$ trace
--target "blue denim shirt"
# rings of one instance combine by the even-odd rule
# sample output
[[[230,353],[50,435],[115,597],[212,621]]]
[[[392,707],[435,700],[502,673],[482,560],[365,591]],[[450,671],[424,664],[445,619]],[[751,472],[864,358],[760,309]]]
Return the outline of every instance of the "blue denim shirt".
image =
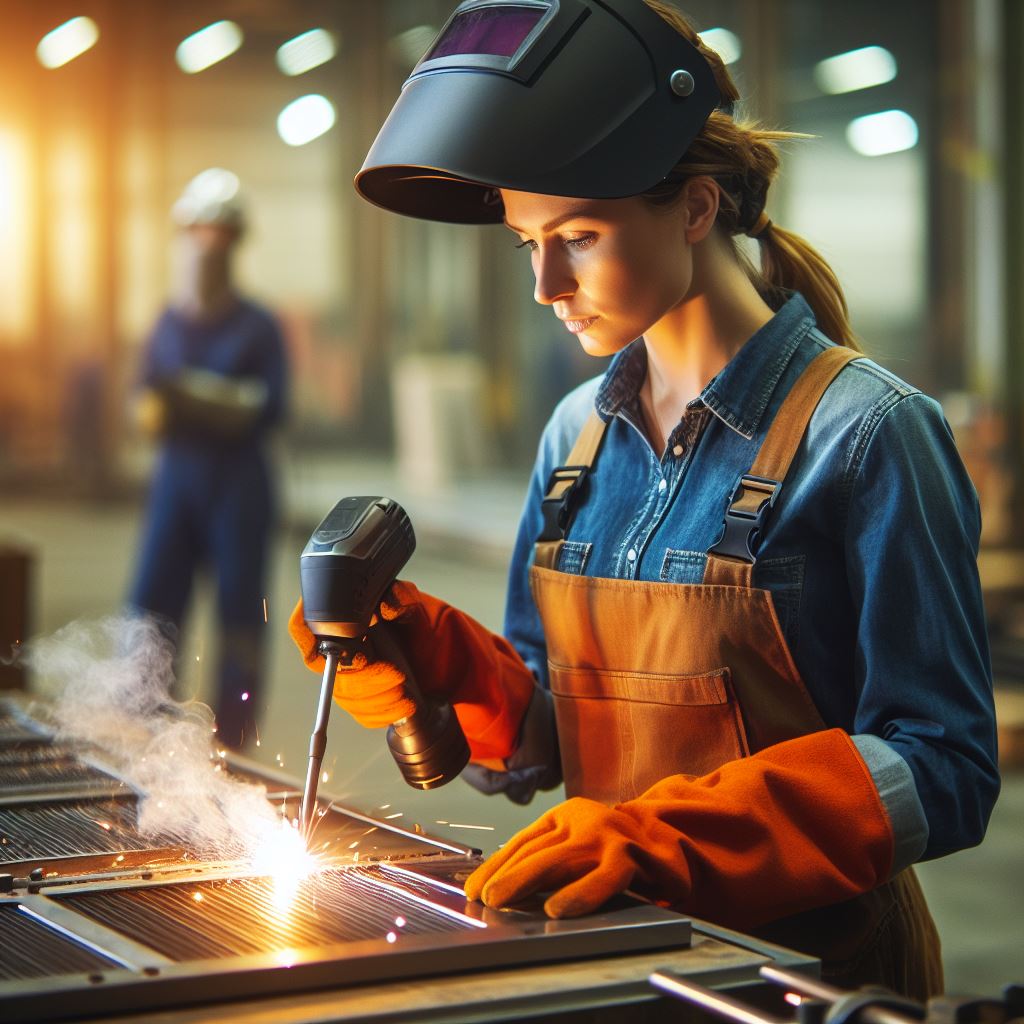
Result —
[[[797,667],[826,724],[849,732],[865,759],[894,826],[897,868],[981,842],[999,787],[990,664],[976,561],[980,522],[977,498],[938,404],[867,358],[845,366],[818,406],[778,497],[754,566],[754,586],[770,589]],[[748,471],[782,401],[802,371],[830,342],[817,330],[811,309],[795,294],[686,408],[660,459],[642,431],[637,395],[646,373],[646,350],[640,339],[617,355],[604,376],[578,387],[559,404],[543,434],[511,565],[504,631],[544,686],[547,680],[545,639],[527,581],[534,540],[541,530],[540,504],[549,474],[564,461],[592,408],[609,422],[603,445],[569,530],[559,569],[598,577],[700,584],[708,550],[721,533],[724,508],[740,474]]]

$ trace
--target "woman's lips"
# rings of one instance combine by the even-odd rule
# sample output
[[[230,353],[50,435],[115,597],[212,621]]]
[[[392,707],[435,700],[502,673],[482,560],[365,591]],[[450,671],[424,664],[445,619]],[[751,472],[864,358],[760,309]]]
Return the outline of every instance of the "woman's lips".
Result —
[[[567,319],[562,321],[571,333],[576,334],[582,333],[595,323],[598,318],[597,316],[577,319]]]

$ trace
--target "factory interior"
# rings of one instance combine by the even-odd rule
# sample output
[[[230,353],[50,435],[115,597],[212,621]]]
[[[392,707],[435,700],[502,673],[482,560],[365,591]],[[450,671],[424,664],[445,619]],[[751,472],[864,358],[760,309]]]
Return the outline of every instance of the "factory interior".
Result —
[[[239,868],[223,777],[265,787],[276,814],[297,821],[321,687],[288,635],[306,542],[340,499],[367,494],[396,500],[415,529],[415,550],[397,574],[501,633],[510,562],[541,433],[561,397],[604,370],[533,296],[532,267],[505,228],[402,218],[362,200],[351,183],[406,80],[445,25],[456,0],[47,0],[1,0],[0,72],[0,1021],[606,1021],[719,1019],[647,979],[658,970],[759,1005],[768,1024],[789,1018],[758,970],[766,964],[816,977],[818,961],[785,947],[626,896],[576,923],[546,920],[540,904],[508,913],[463,900],[466,872],[568,796],[560,784],[520,804],[457,780],[435,789],[406,785],[379,729],[364,729],[335,705],[317,771],[328,881],[311,898],[294,879],[267,894],[259,868]],[[994,689],[1002,787],[981,844],[914,867],[941,936],[946,993],[993,998],[1024,979],[1024,205],[1024,5],[1017,0],[687,0],[678,3],[739,84],[742,116],[791,132],[767,207],[773,221],[808,238],[837,271],[864,354],[939,402],[981,506],[979,571]],[[208,186],[237,211],[235,283],[280,347],[255,483],[228,512],[210,504],[193,579],[179,554],[155,555],[152,530],[169,505],[160,433],[145,402],[168,313],[195,269],[187,207]],[[216,548],[228,535],[237,560],[262,561],[260,621],[243,629],[225,611]],[[137,641],[137,610],[174,575],[184,609],[174,661],[162,626]],[[232,668],[257,680],[213,725],[220,675]],[[138,703],[114,686],[133,671],[166,688]],[[149,726],[154,719],[212,736],[208,753]],[[890,1011],[827,1018],[897,1024],[912,1018]],[[1020,990],[1014,1011],[990,1011],[989,1024],[1024,1016]],[[219,482],[188,482],[191,501]],[[210,915],[190,928],[183,911]]]

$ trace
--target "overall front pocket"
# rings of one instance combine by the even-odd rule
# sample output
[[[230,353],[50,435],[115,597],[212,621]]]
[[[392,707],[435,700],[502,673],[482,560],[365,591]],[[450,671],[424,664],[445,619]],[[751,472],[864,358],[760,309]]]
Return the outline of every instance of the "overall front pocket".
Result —
[[[746,733],[727,667],[707,673],[685,676],[563,667],[549,662],[550,675],[567,796],[583,795],[610,804],[633,798],[664,777],[676,774],[702,775],[750,753]]]

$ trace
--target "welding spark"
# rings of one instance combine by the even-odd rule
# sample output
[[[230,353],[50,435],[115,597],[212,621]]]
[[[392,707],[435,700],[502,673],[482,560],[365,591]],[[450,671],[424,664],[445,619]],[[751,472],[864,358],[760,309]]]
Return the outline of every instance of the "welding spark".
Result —
[[[791,992],[787,992],[784,997],[784,1000],[791,1005],[796,1006],[800,1006],[803,1001],[801,995]]]
[[[96,821],[96,824],[101,828],[107,831],[111,830],[112,826],[110,823],[102,821]]]
[[[268,621],[268,609],[267,600],[265,596],[263,598],[263,608],[264,620],[266,624]]]
[[[386,936],[386,940],[390,943],[396,942],[397,938],[397,934],[393,931],[389,931]]]
[[[241,702],[245,702],[249,700],[250,695],[248,691],[241,693]]]
[[[322,781],[326,783],[329,779],[329,776],[327,772],[323,772],[322,775]]]
[[[317,869],[318,863],[313,854],[309,852],[302,834],[294,824],[282,821],[267,830],[261,837],[262,841],[249,862],[256,872],[267,877],[271,885],[271,901],[275,909],[282,914],[288,911],[294,904],[295,897],[302,882]]]
[[[404,816],[403,812],[396,812],[385,816],[386,821]]]
[[[202,893],[197,891],[193,893],[193,900],[198,903],[203,901],[204,897]]]
[[[405,918],[401,916],[395,917],[395,925],[400,928],[405,926],[407,922]]]
[[[449,823],[449,827],[480,830],[494,831],[496,827],[490,826],[479,825],[473,824],[469,824]]]

